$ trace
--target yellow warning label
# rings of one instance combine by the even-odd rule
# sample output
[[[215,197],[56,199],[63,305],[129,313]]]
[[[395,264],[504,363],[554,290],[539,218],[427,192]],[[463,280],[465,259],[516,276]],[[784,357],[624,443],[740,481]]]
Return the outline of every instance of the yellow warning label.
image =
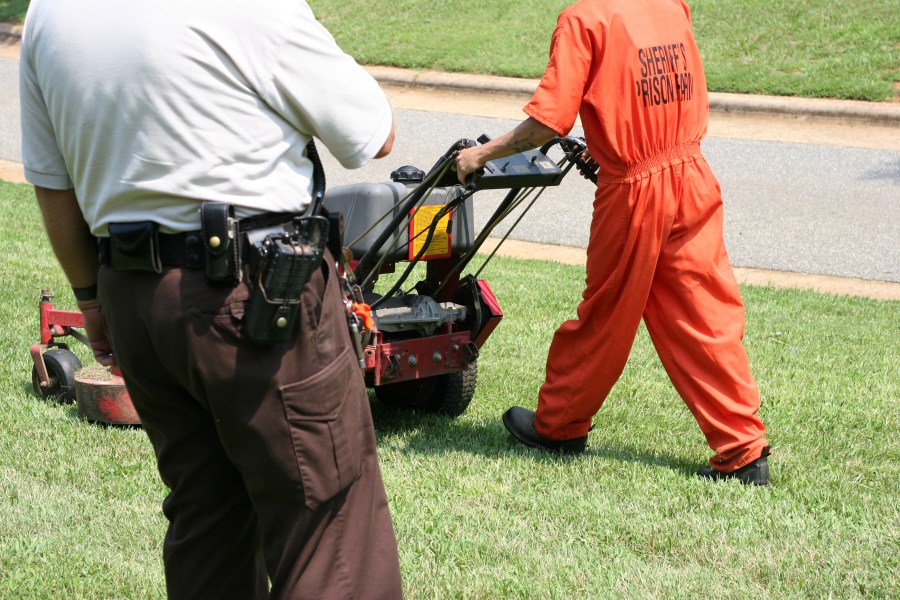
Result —
[[[428,231],[438,214],[444,207],[443,205],[420,206],[410,219],[410,230],[409,259],[411,260],[422,250],[428,238]],[[450,240],[451,236],[447,229],[453,211],[449,211],[439,219],[439,220],[427,248],[422,256],[423,260],[446,258],[451,255]]]

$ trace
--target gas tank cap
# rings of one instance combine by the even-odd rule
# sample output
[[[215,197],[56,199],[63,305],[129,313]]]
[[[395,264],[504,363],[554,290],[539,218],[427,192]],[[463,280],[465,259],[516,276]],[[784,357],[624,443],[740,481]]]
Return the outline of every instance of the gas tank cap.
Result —
[[[390,176],[393,182],[421,182],[424,180],[425,174],[422,170],[414,166],[406,165],[399,168],[392,172]]]

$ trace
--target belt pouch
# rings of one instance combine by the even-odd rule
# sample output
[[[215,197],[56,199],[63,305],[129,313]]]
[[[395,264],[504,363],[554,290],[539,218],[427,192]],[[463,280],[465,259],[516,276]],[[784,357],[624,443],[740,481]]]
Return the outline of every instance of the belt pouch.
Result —
[[[302,292],[313,272],[321,266],[324,251],[327,243],[329,223],[326,217],[304,217],[293,220],[293,231],[268,235],[261,242],[251,245],[251,256],[256,253],[257,259],[248,261],[251,266],[251,292],[243,322],[246,334],[252,341],[261,344],[273,344],[287,341],[293,333],[299,311]]]
[[[242,268],[239,229],[239,221],[234,218],[234,208],[232,204],[219,202],[203,202],[201,206],[201,228],[206,257],[205,266],[207,279],[214,282],[224,282],[234,284],[240,281]]]
[[[148,271],[158,273],[162,273],[162,266],[159,251],[159,240],[158,223],[150,221],[125,223],[110,223],[108,227],[110,246],[109,264],[116,271]]]

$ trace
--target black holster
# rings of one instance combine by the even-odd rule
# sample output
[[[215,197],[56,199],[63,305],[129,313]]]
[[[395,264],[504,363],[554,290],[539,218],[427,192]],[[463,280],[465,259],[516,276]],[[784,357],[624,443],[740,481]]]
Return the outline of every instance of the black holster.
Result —
[[[213,282],[220,282],[234,285],[240,281],[242,276],[242,256],[241,239],[238,220],[234,217],[234,207],[231,203],[213,202],[204,202],[201,206],[201,233],[205,250],[205,268],[207,279]]]
[[[251,292],[244,318],[244,331],[252,341],[262,344],[273,344],[287,341],[294,331],[303,290],[315,270],[320,268],[328,239],[329,219],[321,216],[295,217],[289,225],[274,230],[251,231],[247,233],[248,259]]]

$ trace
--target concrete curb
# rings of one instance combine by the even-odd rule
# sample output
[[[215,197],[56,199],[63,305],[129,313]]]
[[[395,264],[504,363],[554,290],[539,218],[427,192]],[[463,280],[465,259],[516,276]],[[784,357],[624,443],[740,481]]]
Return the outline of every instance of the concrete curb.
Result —
[[[816,99],[725,93],[710,93],[710,107],[713,112],[763,114],[865,121],[900,127],[900,103],[880,103],[844,100]],[[407,87],[436,88],[486,94],[502,94],[518,96],[527,101],[537,86],[538,79],[522,79],[493,76],[413,70],[379,66],[365,67],[381,84]],[[8,23],[0,23],[0,43],[15,44],[21,40],[22,26]]]
[[[22,26],[9,23],[4,23],[0,22],[0,41],[4,41],[3,38],[12,38],[12,40],[5,40],[8,41],[16,41],[21,38],[22,30]]]
[[[900,127],[900,103],[884,103],[831,99],[823,99],[736,94],[730,93],[710,93],[710,110],[724,112],[804,116],[820,118],[831,118],[855,121],[867,121],[884,125]]]

